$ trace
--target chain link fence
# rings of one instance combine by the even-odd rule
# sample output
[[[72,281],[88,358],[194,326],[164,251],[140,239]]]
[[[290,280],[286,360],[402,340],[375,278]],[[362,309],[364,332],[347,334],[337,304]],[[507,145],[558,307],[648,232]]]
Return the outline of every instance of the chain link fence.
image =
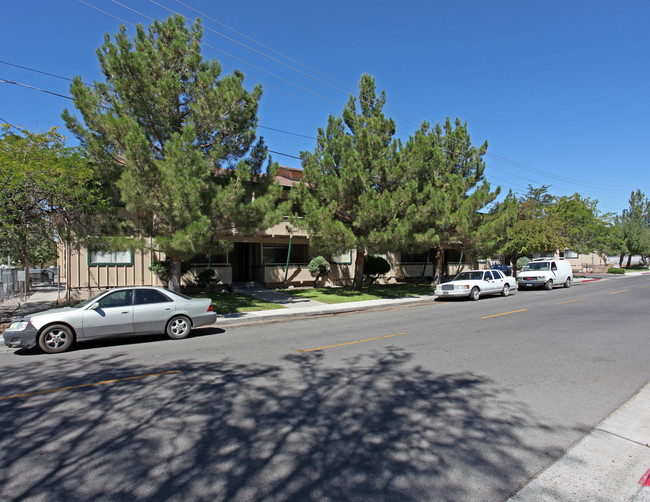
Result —
[[[9,299],[22,298],[26,296],[25,280],[29,279],[29,291],[47,288],[59,287],[59,271],[58,267],[51,267],[49,268],[37,268],[29,269],[29,274],[26,273],[26,269],[6,268],[0,268],[0,305]]]

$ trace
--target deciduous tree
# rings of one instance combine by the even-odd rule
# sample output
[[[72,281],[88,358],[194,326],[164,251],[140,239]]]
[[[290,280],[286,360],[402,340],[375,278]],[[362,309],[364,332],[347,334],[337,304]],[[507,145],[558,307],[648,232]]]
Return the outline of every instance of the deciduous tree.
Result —
[[[68,240],[82,239],[87,234],[89,228],[99,223],[100,217],[105,211],[107,202],[95,179],[96,174],[77,148],[66,147],[65,138],[54,129],[44,133],[34,133],[26,130],[15,132],[8,126],[4,126],[0,134],[0,253],[4,256],[9,255],[20,261],[25,269],[32,265],[56,260],[56,243],[64,238]]]

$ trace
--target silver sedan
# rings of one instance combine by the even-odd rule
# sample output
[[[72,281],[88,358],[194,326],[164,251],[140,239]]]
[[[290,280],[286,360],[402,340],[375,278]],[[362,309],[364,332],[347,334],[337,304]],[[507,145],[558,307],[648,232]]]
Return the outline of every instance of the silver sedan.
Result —
[[[10,347],[32,348],[37,345],[46,353],[58,353],[69,349],[75,341],[125,336],[166,333],[171,339],[182,339],[188,336],[193,328],[212,324],[216,322],[216,313],[209,298],[193,298],[161,288],[153,287],[130,287],[111,289],[73,307],[55,309],[36,313],[12,323],[3,333],[4,343]]]

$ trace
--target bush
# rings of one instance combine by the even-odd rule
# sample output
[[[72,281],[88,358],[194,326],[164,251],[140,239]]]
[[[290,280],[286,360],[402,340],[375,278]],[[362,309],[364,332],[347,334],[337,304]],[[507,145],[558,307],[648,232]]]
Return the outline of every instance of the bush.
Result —
[[[613,274],[625,274],[625,269],[622,268],[612,267],[608,269],[608,273]]]
[[[309,273],[315,278],[315,284],[322,277],[324,277],[328,275],[331,269],[330,265],[327,261],[323,256],[317,256],[311,260],[308,266]]]
[[[170,269],[171,267],[171,259],[167,258],[166,260],[162,261],[155,261],[148,267],[150,271],[157,275],[166,287],[168,286]],[[186,261],[181,261],[181,276],[188,272],[189,268],[189,263]]]
[[[367,284],[372,284],[378,279],[380,275],[383,275],[389,272],[391,268],[390,265],[386,259],[379,256],[367,255],[364,262],[363,273],[366,277]]]
[[[200,288],[205,288],[211,285],[215,282],[216,270],[214,269],[205,269],[198,274],[194,282],[194,285]]]
[[[520,270],[530,261],[532,261],[529,258],[525,257],[521,257],[517,260],[516,265],[518,270]]]

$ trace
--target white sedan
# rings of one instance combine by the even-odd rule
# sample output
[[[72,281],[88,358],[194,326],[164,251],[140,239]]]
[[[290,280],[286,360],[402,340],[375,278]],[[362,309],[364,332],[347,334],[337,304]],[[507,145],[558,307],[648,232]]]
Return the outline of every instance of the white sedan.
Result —
[[[481,296],[493,294],[500,294],[503,296],[508,296],[511,290],[517,290],[517,284],[515,278],[510,276],[505,276],[500,270],[472,270],[459,273],[452,281],[438,285],[435,290],[435,294],[439,297],[468,297],[472,300],[476,301]]]

